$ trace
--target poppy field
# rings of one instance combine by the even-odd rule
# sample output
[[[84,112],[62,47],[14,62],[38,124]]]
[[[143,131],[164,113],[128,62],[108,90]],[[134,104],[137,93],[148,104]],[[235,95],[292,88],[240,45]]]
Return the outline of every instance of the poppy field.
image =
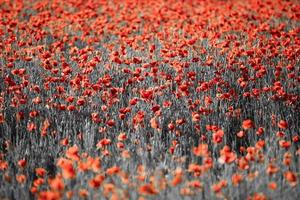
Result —
[[[300,199],[300,2],[296,0],[136,0],[0,0],[0,199],[37,199],[41,200],[82,199],[142,200],[147,199],[200,199],[253,200],[282,199],[289,200]]]

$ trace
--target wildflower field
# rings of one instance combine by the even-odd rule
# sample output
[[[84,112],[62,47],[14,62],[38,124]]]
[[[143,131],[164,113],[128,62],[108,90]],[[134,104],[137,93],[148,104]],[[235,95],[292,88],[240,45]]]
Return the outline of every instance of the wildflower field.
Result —
[[[0,0],[0,199],[23,200],[32,199],[47,200],[70,199],[155,200],[199,199],[254,200],[276,199],[293,200],[300,199],[300,2],[295,0],[112,0]]]

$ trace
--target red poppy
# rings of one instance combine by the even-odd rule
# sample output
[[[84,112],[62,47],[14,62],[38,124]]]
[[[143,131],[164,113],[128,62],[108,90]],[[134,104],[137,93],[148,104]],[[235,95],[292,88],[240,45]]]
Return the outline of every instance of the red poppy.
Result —
[[[47,172],[44,168],[36,168],[35,171],[36,175],[40,177],[44,177]]]
[[[194,147],[193,149],[193,153],[197,156],[200,156],[207,157],[209,153],[208,149],[208,145],[206,144],[199,144],[198,147]]]
[[[105,139],[100,140],[97,144],[97,146],[96,144],[97,148],[102,148],[106,146],[111,144],[111,140],[109,139],[103,138]]]
[[[79,148],[75,145],[71,147],[66,151],[66,157],[72,160],[74,160],[79,161],[80,160],[80,156],[78,155],[79,151]]]
[[[277,184],[275,182],[271,182],[268,184],[268,188],[272,190],[276,190],[277,188]]]
[[[282,129],[284,129],[288,128],[288,123],[286,121],[282,120],[281,119],[278,123],[278,127]]]
[[[62,173],[63,177],[67,179],[71,179],[75,178],[76,174],[76,173],[75,169],[71,160],[60,158],[57,163],[57,167],[58,166],[62,169]]]
[[[18,161],[18,166],[21,168],[25,168],[25,167],[27,163],[28,162],[24,159],[22,159]]]
[[[242,124],[243,129],[245,129],[246,130],[254,127],[254,124],[252,120],[248,119],[246,120],[244,120]]]
[[[18,183],[23,184],[26,182],[27,178],[24,174],[18,174],[20,175],[16,175],[16,179]]]
[[[277,173],[279,170],[280,169],[276,166],[272,164],[269,164],[268,168],[267,168],[266,172],[270,175]]]
[[[49,180],[49,184],[52,190],[59,191],[63,191],[65,187],[64,181],[63,181],[62,177],[58,176],[54,177],[56,178],[50,179]]]
[[[220,153],[221,155],[218,160],[221,164],[227,163],[228,164],[233,162],[236,158],[237,157],[235,153],[231,151],[230,147],[226,145],[225,145],[221,151],[220,149]]]
[[[242,180],[243,180],[243,176],[240,174],[236,174],[238,173],[234,174],[233,174],[231,178],[233,186],[234,185],[235,186],[239,185]]]
[[[154,91],[151,89],[147,89],[149,90],[141,90],[140,92],[141,98],[148,101],[148,100],[152,100],[154,97]]]
[[[213,133],[213,138],[212,138],[214,143],[218,144],[222,142],[223,140],[224,133],[220,128],[219,130]]]
[[[101,175],[96,175],[94,178],[90,179],[89,184],[90,187],[95,188],[99,188],[104,180],[105,180],[105,176]]]
[[[291,171],[286,171],[284,174],[285,179],[286,179],[291,186],[296,186],[297,184],[297,177],[295,173]]]
[[[279,146],[283,148],[287,149],[291,146],[291,142],[289,141],[284,140],[280,140],[279,142]]]
[[[150,126],[154,129],[158,129],[159,128],[159,124],[157,119],[154,117],[150,120]]]
[[[216,193],[220,193],[223,188],[227,186],[227,181],[226,180],[222,180],[212,186],[213,191]]]
[[[158,194],[158,192],[154,187],[153,185],[149,184],[145,184],[139,187],[139,192],[140,194],[149,195],[154,195]]]
[[[120,168],[116,166],[113,167],[109,168],[106,170],[106,172],[109,176],[110,175],[116,174],[120,172]]]

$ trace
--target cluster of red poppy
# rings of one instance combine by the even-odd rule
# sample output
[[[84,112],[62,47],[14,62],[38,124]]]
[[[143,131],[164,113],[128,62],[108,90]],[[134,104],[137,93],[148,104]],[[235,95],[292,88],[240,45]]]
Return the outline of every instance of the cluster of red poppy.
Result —
[[[300,5],[298,1],[288,0],[239,0],[231,1],[211,0],[207,1],[147,0],[106,1],[90,0],[56,0],[28,1],[16,0],[0,2],[0,197],[48,200],[80,198],[140,199],[149,198],[171,199],[189,196],[207,199],[217,198],[258,200],[262,199],[295,198],[300,195],[299,177],[300,173],[300,114]]]

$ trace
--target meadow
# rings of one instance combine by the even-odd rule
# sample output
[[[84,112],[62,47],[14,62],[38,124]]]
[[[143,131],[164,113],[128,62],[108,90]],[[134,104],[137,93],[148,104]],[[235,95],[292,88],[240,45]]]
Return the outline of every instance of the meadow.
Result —
[[[123,200],[130,199],[178,199],[289,200],[300,199],[300,4],[297,0],[144,0],[11,0],[0,0],[0,199],[20,200],[99,199]]]

